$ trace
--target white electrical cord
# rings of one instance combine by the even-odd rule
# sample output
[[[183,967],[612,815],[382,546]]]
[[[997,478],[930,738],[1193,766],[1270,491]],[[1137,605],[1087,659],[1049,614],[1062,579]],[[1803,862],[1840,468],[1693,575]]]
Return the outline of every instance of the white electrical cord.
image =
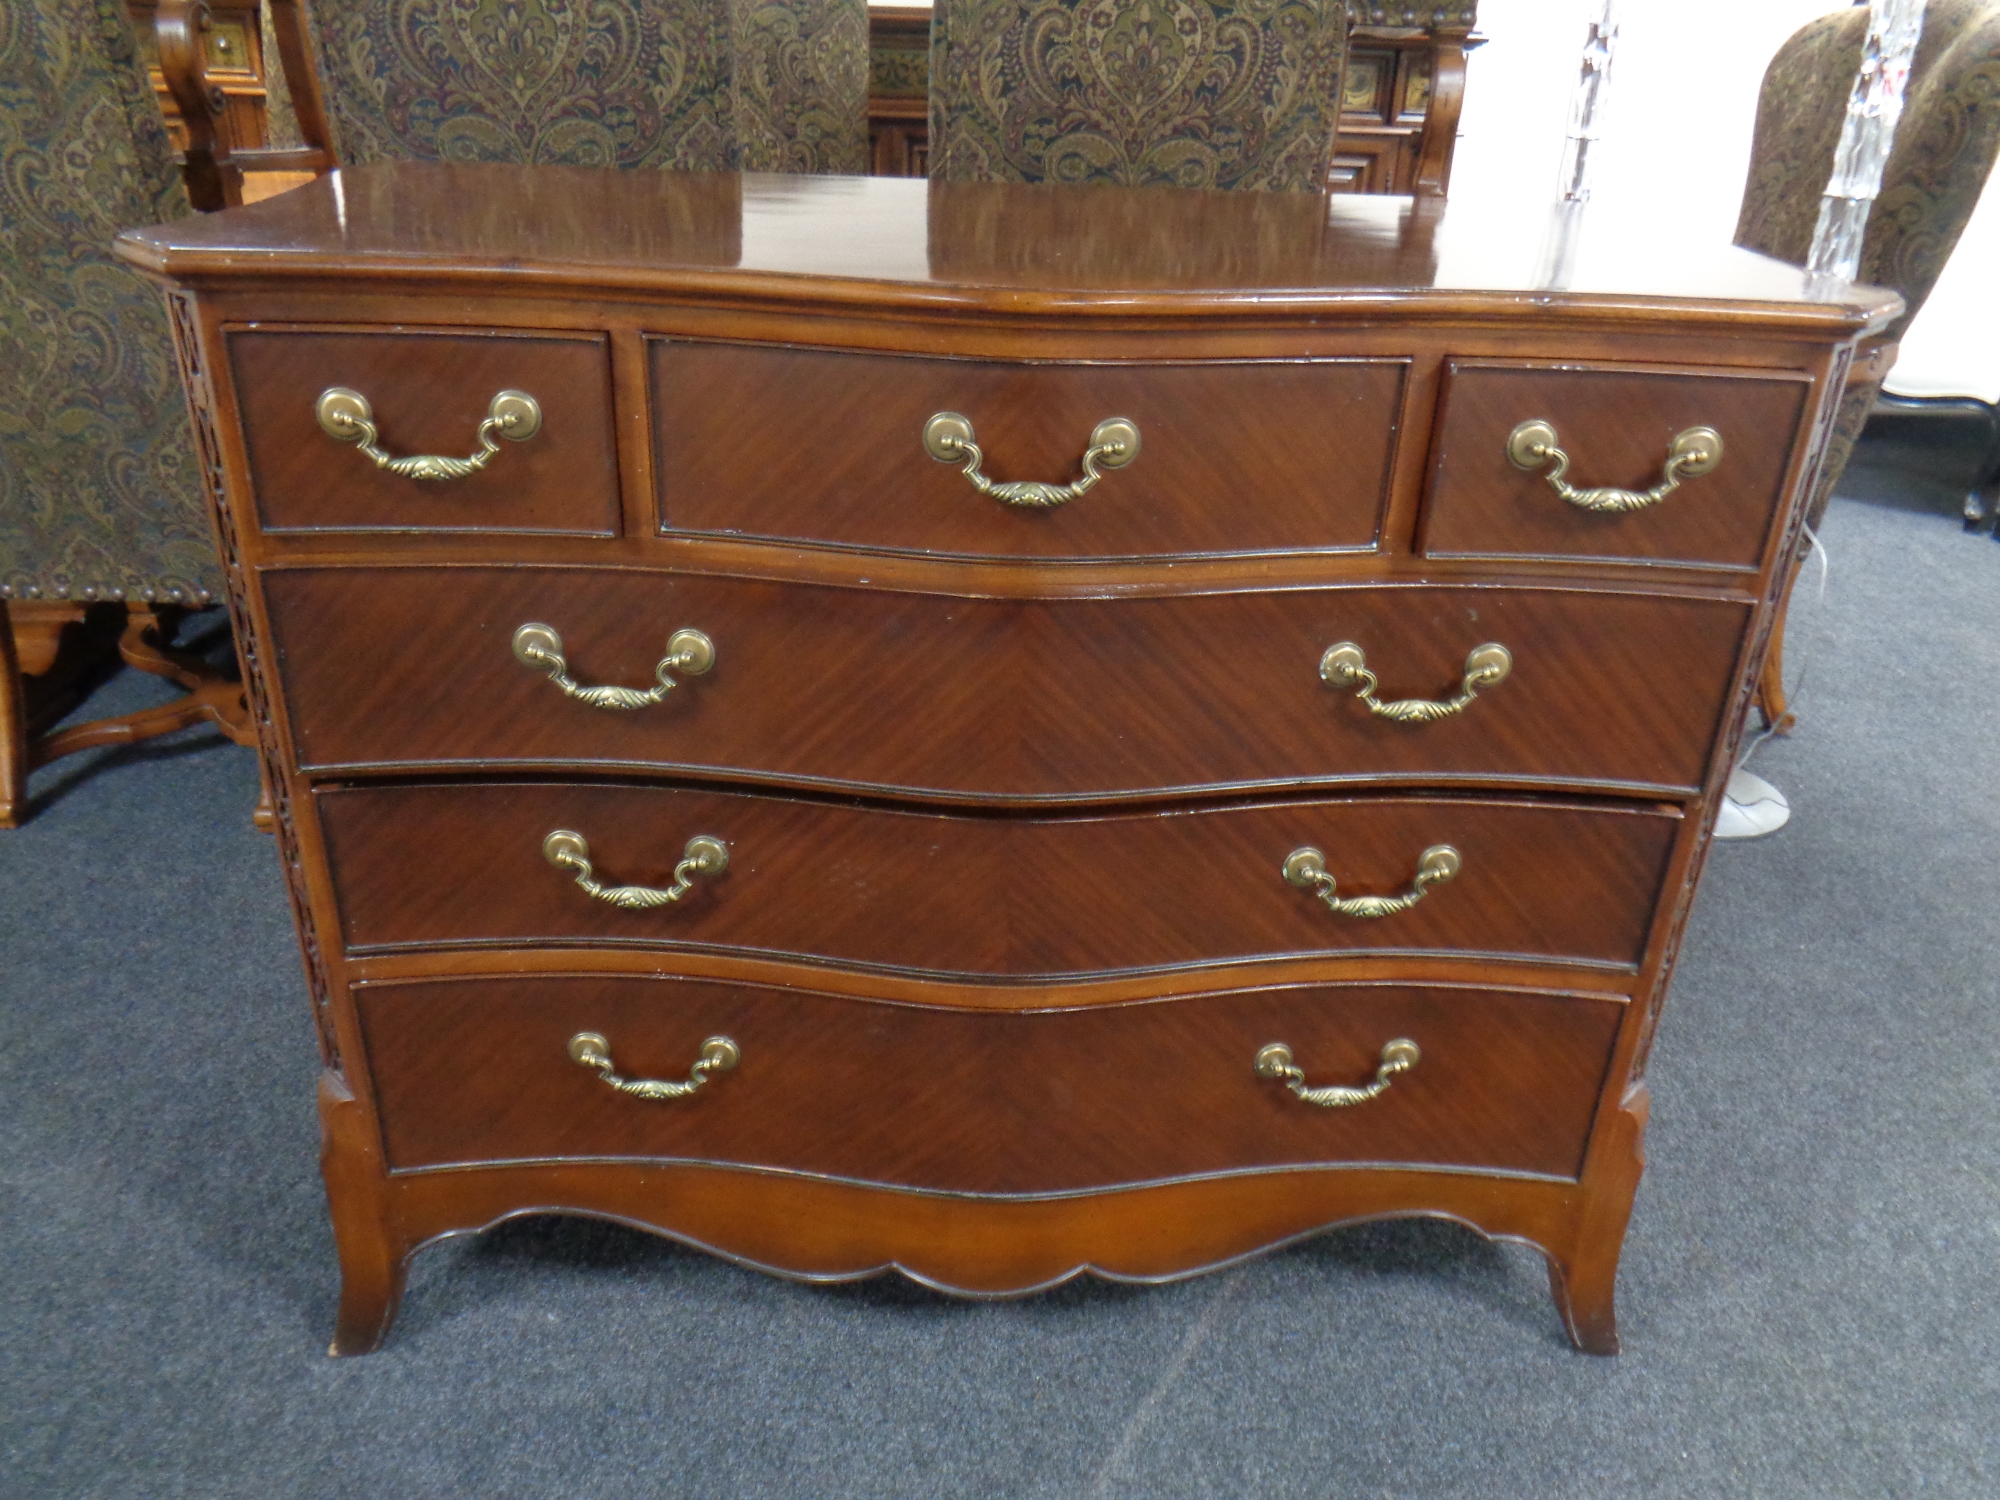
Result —
[[[1786,636],[1804,649],[1793,651],[1793,683],[1783,686],[1788,704],[1798,699],[1806,688],[1822,630],[1825,601],[1830,574],[1830,556],[1825,546],[1808,525],[1801,528],[1819,565],[1819,577],[1814,593],[1811,620],[1804,622],[1797,620],[1796,598],[1787,613]],[[1737,767],[1746,765],[1758,747],[1775,734],[1775,728],[1767,725],[1751,739],[1738,757]],[[1808,627],[1803,633],[1794,627],[1805,622]]]

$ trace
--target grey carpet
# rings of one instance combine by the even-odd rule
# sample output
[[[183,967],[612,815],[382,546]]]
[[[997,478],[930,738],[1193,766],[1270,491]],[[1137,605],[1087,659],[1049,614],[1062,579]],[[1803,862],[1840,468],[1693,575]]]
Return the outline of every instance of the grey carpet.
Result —
[[[312,1042],[274,851],[247,819],[257,783],[249,755],[204,733],[49,768],[37,776],[38,815],[0,847],[0,1495],[41,1497],[808,1496],[1992,1496],[2000,1492],[2000,1024],[1994,858],[2000,847],[2000,549],[1934,512],[1841,501],[1825,527],[1835,567],[1823,610],[1801,605],[1791,655],[1806,672],[1797,737],[1763,745],[1753,764],[1792,795],[1794,823],[1773,839],[1719,848],[1710,863],[1655,1056],[1649,1157],[1621,1273],[1622,1358],[1578,1357],[1562,1341],[1537,1256],[1443,1224],[1405,1223],[1341,1232],[1218,1275],[1161,1290],[1082,1285],[1011,1305],[956,1304],[897,1282],[812,1290],[764,1278],[638,1234],[572,1221],[534,1220],[424,1251],[386,1351],[351,1362],[325,1358],[337,1278],[316,1170]],[[103,712],[163,693],[128,673],[99,692]]]

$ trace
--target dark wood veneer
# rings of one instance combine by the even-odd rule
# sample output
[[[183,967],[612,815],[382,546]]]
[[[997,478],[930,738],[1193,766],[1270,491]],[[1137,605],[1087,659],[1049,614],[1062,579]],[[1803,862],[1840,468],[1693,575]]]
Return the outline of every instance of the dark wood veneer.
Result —
[[[1372,549],[1378,539],[1407,361],[1345,360],[1128,365],[997,362],[719,345],[655,338],[649,350],[661,530],[716,532],[938,554],[1074,557]],[[932,460],[921,442],[925,422],[942,410],[970,418],[989,478],[1070,483],[1099,420],[1123,415],[1141,431],[1142,451],[1080,498],[1052,510],[1020,509],[978,495],[956,465]]]
[[[1191,789],[1387,781],[1559,783],[1687,791],[1699,786],[1750,612],[1745,604],[1667,594],[1495,586],[1378,586],[1098,600],[1000,600],[765,583],[669,572],[512,568],[278,570],[264,579],[276,639],[286,652],[296,745],[307,769],[615,766],[984,800],[1127,796]],[[673,630],[697,626],[715,641],[717,664],[654,707],[626,713],[577,704],[511,655],[512,631],[530,620],[557,628],[573,675],[586,682],[648,687]],[[1499,640],[1514,654],[1513,673],[1455,717],[1426,724],[1393,724],[1318,677],[1320,654],[1340,639],[1361,643],[1385,697],[1450,697],[1473,647]]]
[[[1341,1162],[1434,1164],[1575,1177],[1623,1006],[1601,997],[1410,986],[1336,985],[1258,990],[1023,1015],[903,1005],[753,985],[594,976],[368,984],[358,994],[391,1169],[508,1160],[608,1157],[708,1160],[937,1191],[1014,1194],[1068,1192],[1235,1170]],[[742,1063],[683,1101],[644,1101],[617,1093],[567,1056],[568,1038],[584,1029],[605,1035],[623,1076],[682,1079],[706,1036],[726,1034],[742,1048]],[[1311,1106],[1251,1070],[1259,1047],[1284,1040],[1314,1083],[1367,1083],[1388,1040],[1415,1039],[1423,1057],[1380,1098],[1346,1109]]]
[[[232,332],[229,343],[261,527],[268,532],[350,530],[617,533],[619,516],[607,339],[599,333],[558,336],[520,332],[254,329]],[[476,434],[494,395],[505,389],[523,389],[543,407],[542,430],[522,443],[505,440],[485,470],[462,480],[434,482],[403,478],[378,469],[353,446],[321,431],[314,412],[321,392],[335,385],[354,389],[370,401],[382,448],[393,457],[422,454],[464,458],[478,451]]]
[[[1626,559],[1754,572],[1762,565],[1789,462],[1807,413],[1809,378],[1802,373],[1638,371],[1626,368],[1449,360],[1423,534],[1428,555],[1509,558]],[[1551,422],[1571,462],[1567,480],[1574,487],[1614,486],[1642,492],[1661,482],[1670,442],[1690,426],[1714,427],[1725,441],[1722,461],[1712,472],[1689,479],[1653,507],[1624,514],[1592,514],[1562,500],[1547,483],[1548,469],[1523,471],[1507,457],[1508,436],[1521,421],[1538,418]]]
[[[706,947],[790,955],[911,971],[1025,977],[1170,967],[1264,955],[1381,950],[1547,957],[1637,967],[1680,818],[1655,806],[1408,797],[1278,802],[1049,817],[979,817],[645,785],[553,784],[534,782],[327,789],[318,801],[350,950],[441,944],[580,942]],[[729,845],[730,865],[673,905],[631,912],[591,898],[541,856],[542,839],[556,828],[583,833],[600,882],[667,887],[688,837],[710,835]],[[1409,888],[1422,850],[1439,843],[1458,848],[1465,867],[1409,910],[1378,919],[1338,916],[1280,874],[1285,856],[1302,845],[1322,848],[1343,894],[1394,895]]]

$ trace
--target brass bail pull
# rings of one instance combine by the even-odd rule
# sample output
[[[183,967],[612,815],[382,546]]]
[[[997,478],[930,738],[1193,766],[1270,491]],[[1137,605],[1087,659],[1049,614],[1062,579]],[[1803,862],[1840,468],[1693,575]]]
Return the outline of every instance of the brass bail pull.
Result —
[[[1683,479],[1707,474],[1720,463],[1724,440],[1714,428],[1699,426],[1680,431],[1670,442],[1662,479],[1646,492],[1610,487],[1578,489],[1565,481],[1571,458],[1559,445],[1555,427],[1544,419],[1532,419],[1515,426],[1508,439],[1507,456],[1515,466],[1530,471],[1550,465],[1547,482],[1565,502],[1597,514],[1625,514],[1652,506],[1679,487]]]
[[[570,1039],[567,1049],[572,1062],[595,1071],[604,1083],[622,1093],[642,1099],[668,1101],[690,1098],[716,1075],[734,1070],[740,1060],[740,1048],[728,1036],[714,1036],[704,1040],[697,1059],[691,1066],[688,1080],[627,1079],[616,1073],[607,1038],[596,1032],[580,1032]]]
[[[715,663],[715,649],[712,640],[699,630],[688,628],[677,630],[668,638],[666,655],[655,666],[655,686],[645,690],[614,686],[582,686],[569,676],[562,641],[554,627],[536,621],[519,625],[512,639],[513,654],[522,664],[544,672],[565,696],[596,708],[612,710],[635,710],[662,702],[679,683],[668,674],[677,670],[691,676],[705,674]]]
[[[728,870],[729,848],[719,839],[702,834],[689,839],[674,872],[672,886],[665,888],[631,885],[607,885],[596,879],[584,836],[572,830],[560,829],[549,832],[541,848],[547,862],[572,874],[578,887],[593,898],[627,910],[644,910],[678,902],[692,890],[697,876],[716,876]]]
[[[523,391],[501,390],[491,399],[488,414],[476,430],[477,451],[465,459],[433,455],[394,457],[379,446],[379,436],[369,401],[358,392],[341,386],[325,389],[316,402],[315,415],[322,430],[338,441],[355,444],[377,467],[405,478],[432,481],[464,478],[483,470],[500,450],[496,436],[522,443],[539,432],[543,416],[537,400]]]
[[[1494,686],[1505,680],[1512,670],[1512,656],[1505,646],[1491,642],[1475,647],[1467,656],[1458,694],[1446,700],[1419,699],[1381,700],[1376,697],[1377,679],[1367,667],[1362,647],[1348,640],[1328,647],[1320,661],[1320,676],[1328,685],[1338,688],[1350,687],[1373,714],[1399,723],[1426,723],[1458,714],[1474,701],[1480,689]]]
[[[1055,508],[1088,492],[1101,479],[1100,466],[1113,469],[1125,466],[1137,456],[1142,442],[1136,424],[1124,417],[1110,417],[1095,426],[1081,462],[1082,477],[1066,484],[1031,481],[996,482],[981,472],[983,452],[976,442],[972,422],[960,413],[946,411],[934,414],[923,427],[922,439],[926,451],[939,462],[962,463],[965,477],[980,494],[1018,508],[1043,509]]]
[[[1386,1092],[1395,1078],[1415,1067],[1421,1056],[1417,1043],[1405,1037],[1384,1044],[1373,1080],[1362,1086],[1329,1085],[1313,1086],[1306,1084],[1303,1071],[1297,1066],[1291,1049],[1284,1042],[1273,1042],[1261,1048],[1253,1058],[1253,1070],[1259,1078],[1281,1081],[1304,1103],[1325,1107],[1343,1107],[1367,1102]]]
[[[1435,845],[1424,850],[1418,859],[1418,869],[1410,890],[1397,896],[1338,896],[1336,879],[1327,869],[1322,851],[1309,846],[1294,849],[1281,866],[1284,878],[1294,885],[1314,890],[1323,903],[1337,915],[1354,918],[1381,918],[1407,910],[1423,899],[1432,886],[1452,880],[1461,868],[1461,855],[1450,845]]]

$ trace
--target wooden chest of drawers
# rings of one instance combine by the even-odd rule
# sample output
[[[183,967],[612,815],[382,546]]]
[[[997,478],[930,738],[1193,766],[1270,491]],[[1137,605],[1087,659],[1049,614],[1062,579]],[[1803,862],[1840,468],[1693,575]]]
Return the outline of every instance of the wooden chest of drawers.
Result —
[[[1557,293],[1528,277],[1537,230],[1394,201],[406,166],[352,171],[257,207],[125,236],[120,253],[165,280],[210,483],[323,1049],[324,1162],[344,1274],[336,1353],[378,1345],[416,1247],[526,1211],[598,1213],[809,1280],[901,1272],[955,1293],[1029,1292],[1083,1271],[1140,1281],[1186,1275],[1344,1221],[1435,1213],[1540,1247],[1569,1333],[1586,1350],[1615,1349],[1612,1284],[1640,1163],[1646,1052],[1828,418],[1854,343],[1896,307],[1866,288],[1814,299],[1793,270],[1737,251],[1613,257]]]

